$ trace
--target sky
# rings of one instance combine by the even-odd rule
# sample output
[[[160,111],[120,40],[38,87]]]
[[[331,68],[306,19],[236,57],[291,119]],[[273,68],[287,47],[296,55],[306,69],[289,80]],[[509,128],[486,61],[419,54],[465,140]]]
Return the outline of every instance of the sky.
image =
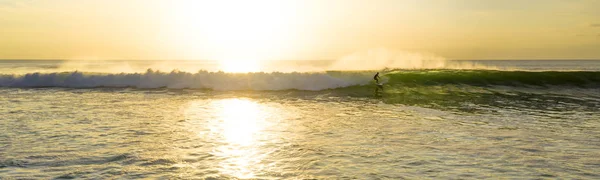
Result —
[[[219,60],[223,59],[284,60],[311,60],[336,59],[345,55],[374,48],[383,48],[401,51],[432,54],[449,59],[600,59],[600,1],[596,0],[381,0],[224,0],[217,1],[189,0],[0,0],[0,59],[91,59],[95,60],[114,59],[164,60],[177,59]]]

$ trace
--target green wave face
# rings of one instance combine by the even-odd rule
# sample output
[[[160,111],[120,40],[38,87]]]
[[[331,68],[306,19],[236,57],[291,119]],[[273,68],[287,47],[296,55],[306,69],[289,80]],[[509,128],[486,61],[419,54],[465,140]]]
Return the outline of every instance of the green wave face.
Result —
[[[505,71],[483,70],[442,70],[414,71],[395,71],[385,75],[390,78],[389,84],[412,86],[429,85],[458,84],[462,84],[476,86],[502,85],[507,86],[544,86],[557,85],[566,86],[589,87],[598,87],[600,83],[600,72],[577,71],[575,72],[550,71],[542,72],[520,71]]]
[[[414,105],[440,109],[475,112],[480,111],[487,111],[485,107],[497,107],[534,110],[558,108],[586,110],[591,112],[600,109],[600,72],[538,72],[514,71],[465,70],[397,70],[386,73],[387,82],[384,86],[384,93],[375,93],[376,85],[372,83],[368,85],[348,87],[339,89],[331,90],[331,93],[337,93],[341,96],[368,97],[374,97],[385,103],[392,104]]]

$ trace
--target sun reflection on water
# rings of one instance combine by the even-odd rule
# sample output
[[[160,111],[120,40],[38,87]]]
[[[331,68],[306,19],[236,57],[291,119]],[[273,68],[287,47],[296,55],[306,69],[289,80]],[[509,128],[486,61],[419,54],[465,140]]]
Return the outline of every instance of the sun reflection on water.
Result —
[[[254,136],[261,131],[263,127],[260,125],[264,124],[264,112],[262,112],[259,104],[248,100],[234,99],[228,99],[226,100],[222,100],[216,103],[218,111],[216,112],[220,123],[216,131],[222,134],[227,142],[234,145],[248,146],[253,144],[255,139]]]
[[[245,179],[250,178],[257,178],[257,173],[262,172],[268,169],[269,165],[262,163],[263,159],[268,155],[268,150],[263,147],[265,143],[272,142],[273,136],[263,131],[273,124],[271,117],[278,112],[273,107],[250,100],[244,99],[233,98],[231,99],[226,99],[194,102],[187,110],[187,118],[198,120],[193,126],[195,130],[201,138],[213,145],[211,152],[218,160],[218,169],[221,174],[232,177]]]

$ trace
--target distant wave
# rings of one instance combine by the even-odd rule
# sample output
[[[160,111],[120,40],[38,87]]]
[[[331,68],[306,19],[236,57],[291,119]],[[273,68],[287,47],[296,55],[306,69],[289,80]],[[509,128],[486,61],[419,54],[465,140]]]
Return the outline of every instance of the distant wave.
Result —
[[[181,89],[185,88],[196,89],[229,90],[304,90],[315,91],[365,85],[372,83],[373,72],[361,72],[339,71],[304,73],[281,73],[277,72],[271,73],[231,73],[202,71],[193,73],[175,71],[169,72],[162,72],[149,70],[144,73],[129,73],[107,74],[78,72],[46,73],[32,73],[21,75],[0,75],[0,87],[56,87],[79,88],[114,87],[155,88],[166,88]],[[386,86],[397,87],[443,85],[448,84],[478,86],[492,86],[496,85],[525,87],[532,86],[573,86],[583,88],[600,88],[600,72],[581,71],[573,72],[558,72],[554,71],[540,72],[518,71],[474,70],[394,70],[385,73],[384,82],[388,82]]]
[[[187,88],[200,89],[225,90],[307,90],[313,91],[367,84],[370,80],[370,74],[362,73],[280,73],[276,72],[272,73],[235,73],[213,72],[202,71],[195,73],[181,72],[177,71],[167,72],[162,72],[149,70],[144,73],[131,73],[105,74],[77,72],[47,73],[31,73],[23,75],[4,75],[0,76],[0,86],[5,87],[57,87],[80,88],[109,87],[161,88],[165,87],[179,89]]]

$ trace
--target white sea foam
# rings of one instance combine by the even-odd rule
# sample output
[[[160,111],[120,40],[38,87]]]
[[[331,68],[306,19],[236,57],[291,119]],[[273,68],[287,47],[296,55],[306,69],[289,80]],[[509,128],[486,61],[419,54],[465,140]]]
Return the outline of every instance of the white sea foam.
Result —
[[[370,74],[366,73],[329,73],[325,72],[301,73],[297,72],[289,73],[282,73],[278,72],[268,73],[261,72],[257,73],[232,73],[200,71],[196,73],[173,71],[168,73],[150,70],[144,73],[95,74],[79,72],[47,73],[31,73],[23,75],[4,75],[0,76],[0,86],[5,87],[58,87],[81,88],[106,87],[125,87],[148,88],[159,88],[163,87],[180,89],[183,88],[225,90],[288,90],[292,89],[301,90],[310,90],[312,91],[368,84],[371,79]]]

